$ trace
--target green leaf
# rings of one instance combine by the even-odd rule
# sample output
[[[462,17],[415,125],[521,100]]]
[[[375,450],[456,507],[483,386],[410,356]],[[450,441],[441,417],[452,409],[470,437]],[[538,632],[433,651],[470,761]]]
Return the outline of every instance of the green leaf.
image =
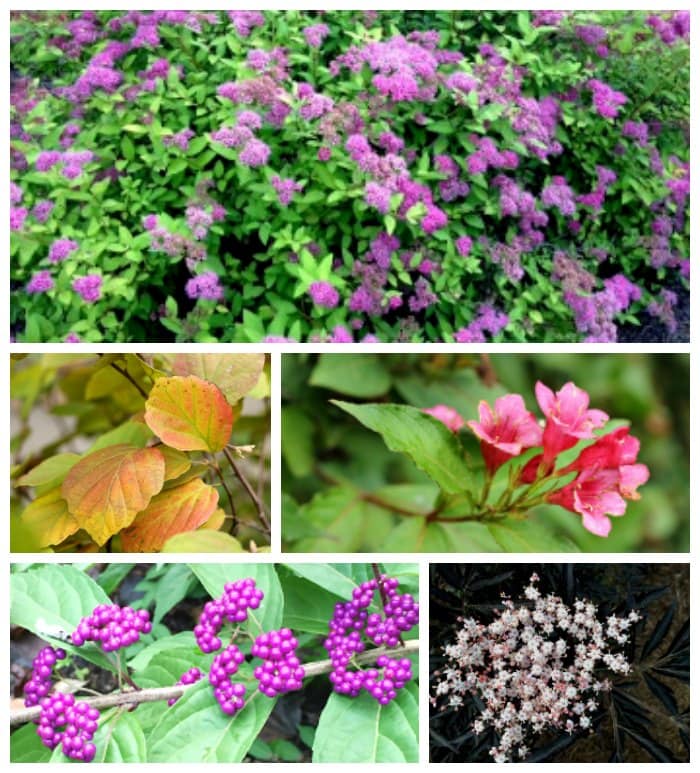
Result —
[[[94,739],[96,750],[94,762],[119,763],[144,763],[147,758],[146,740],[142,729],[136,717],[125,709],[117,710],[107,721],[102,721]]]
[[[361,405],[332,401],[339,407],[354,416],[366,427],[380,433],[389,449],[406,454],[447,493],[457,493],[468,489],[471,475],[459,443],[453,434],[442,423],[410,406],[387,404],[367,404]]]
[[[332,693],[321,714],[315,736],[313,750],[313,762],[328,763],[418,762],[418,689],[416,683],[410,683],[398,692],[396,699],[382,707],[366,692],[355,698]]]
[[[350,599],[353,591],[358,584],[331,564],[284,564],[288,569],[298,576],[303,578],[328,591],[335,594],[343,599]]]
[[[11,733],[10,738],[10,762],[17,763],[41,763],[50,761],[52,754],[51,750],[44,746],[36,732],[37,728],[35,724],[28,723]]]
[[[89,454],[112,445],[124,444],[136,446],[144,449],[148,442],[154,438],[153,433],[144,423],[130,420],[117,427],[101,435],[88,451]]]
[[[380,397],[388,392],[391,386],[391,376],[385,367],[385,359],[373,354],[321,354],[317,364],[310,377],[309,383],[313,386],[322,387],[333,390],[341,394],[362,398]]]
[[[491,534],[505,552],[577,552],[577,548],[567,539],[530,519],[522,520],[505,519],[496,523],[489,524],[488,528]]]
[[[500,544],[493,538],[485,524],[472,522],[450,524],[433,522],[429,524],[424,518],[404,518],[400,523],[387,537],[384,543],[384,550],[391,552],[501,552]]]
[[[275,703],[255,689],[258,682],[249,679],[246,706],[232,718],[222,713],[214,697],[207,679],[194,685],[171,707],[167,708],[149,736],[149,762],[217,762],[234,763],[242,761],[264,725]]]
[[[64,478],[67,473],[81,457],[77,454],[71,453],[62,453],[49,458],[39,464],[17,480],[16,485],[23,486],[38,486],[50,484],[58,485]]]
[[[45,564],[22,573],[12,573],[10,580],[10,623],[26,629],[45,639],[102,667],[114,671],[113,663],[94,644],[77,648],[60,638],[65,634],[70,634],[77,626],[81,618],[90,615],[97,605],[111,603],[109,598],[100,587],[86,574],[73,566]]]
[[[259,609],[248,611],[248,624],[250,632],[256,634],[278,628],[281,623],[283,608],[283,595],[281,586],[273,565],[269,564],[191,564],[190,567],[212,598],[216,598],[222,595],[226,583],[231,582],[251,576],[256,582],[257,587],[264,591],[265,596]]]
[[[285,601],[283,625],[297,631],[324,636],[328,635],[328,622],[333,615],[335,605],[339,602],[339,597],[329,592],[315,584],[294,574],[284,566],[280,566],[278,570],[284,587]]]
[[[292,474],[296,477],[304,477],[312,472],[314,464],[313,430],[314,425],[310,418],[299,408],[292,406],[283,406],[281,412],[281,445],[283,458]]]

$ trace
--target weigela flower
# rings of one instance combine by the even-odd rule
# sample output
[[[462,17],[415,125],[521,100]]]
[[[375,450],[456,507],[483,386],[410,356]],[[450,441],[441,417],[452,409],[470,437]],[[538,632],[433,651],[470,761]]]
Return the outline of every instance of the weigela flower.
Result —
[[[538,381],[535,390],[538,403],[546,418],[546,423],[542,441],[544,454],[544,464],[550,464],[559,453],[572,447],[580,440],[594,437],[593,430],[604,425],[609,417],[602,410],[588,409],[589,395],[570,381],[556,393]]]
[[[480,440],[482,453],[488,470],[491,475],[503,464],[510,459],[521,454],[525,450],[542,444],[542,430],[533,414],[526,409],[522,395],[511,394],[496,399],[493,410],[486,401],[481,401],[479,405],[479,422],[473,420],[466,423]]]
[[[451,407],[443,404],[439,404],[430,408],[423,409],[423,413],[430,415],[445,425],[451,432],[458,432],[466,423],[458,411]]]

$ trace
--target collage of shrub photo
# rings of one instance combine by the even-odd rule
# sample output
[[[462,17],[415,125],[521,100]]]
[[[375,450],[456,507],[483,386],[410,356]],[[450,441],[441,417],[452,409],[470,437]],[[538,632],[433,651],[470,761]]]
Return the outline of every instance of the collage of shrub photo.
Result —
[[[408,764],[418,771],[454,763],[691,763],[691,575],[698,561],[691,533],[698,382],[690,319],[691,10],[367,9],[118,10],[8,10],[6,48],[9,67],[9,341],[3,352],[9,411],[6,601],[9,618],[9,735],[5,763],[159,764],[340,765]]]

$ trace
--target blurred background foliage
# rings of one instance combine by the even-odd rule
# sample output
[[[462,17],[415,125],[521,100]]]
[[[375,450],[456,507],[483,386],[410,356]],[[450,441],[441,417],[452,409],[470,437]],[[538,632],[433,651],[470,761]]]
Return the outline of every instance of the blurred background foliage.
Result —
[[[650,480],[641,490],[641,499],[629,503],[625,517],[614,519],[611,535],[605,540],[588,533],[575,515],[555,506],[542,506],[531,513],[528,524],[548,530],[572,550],[600,552],[688,552],[689,548],[689,357],[683,354],[485,354],[430,354],[289,354],[282,357],[283,549],[294,551],[347,551],[408,549],[394,542],[393,532],[402,520],[399,508],[410,500],[410,509],[416,506],[415,495],[424,489],[429,479],[404,456],[389,451],[379,436],[330,403],[335,398],[364,402],[403,403],[423,408],[443,403],[456,408],[465,420],[477,418],[478,403],[513,391],[522,394],[529,409],[541,416],[533,394],[537,379],[557,390],[570,379],[590,394],[592,406],[606,411],[611,418],[629,421],[632,433],[642,441],[639,460],[650,468]],[[464,445],[478,455],[478,445],[469,430],[463,430]],[[400,514],[377,505],[391,501]],[[355,497],[347,497],[348,485],[355,490]]]

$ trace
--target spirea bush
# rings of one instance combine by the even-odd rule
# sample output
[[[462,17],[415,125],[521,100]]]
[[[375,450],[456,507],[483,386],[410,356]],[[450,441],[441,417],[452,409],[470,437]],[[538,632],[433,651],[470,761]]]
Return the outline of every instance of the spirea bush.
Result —
[[[11,716],[12,726],[24,725],[11,736],[11,760],[27,762],[61,761],[66,757],[86,762],[235,762],[265,759],[266,741],[259,737],[273,710],[296,727],[305,696],[298,694],[293,704],[277,703],[282,696],[311,688],[317,721],[298,733],[316,762],[417,762],[417,566],[382,567],[377,564],[224,565],[152,566],[137,587],[145,593],[125,607],[111,601],[102,586],[116,590],[135,567],[127,565],[95,572],[95,579],[74,566],[38,565],[16,569],[11,576],[12,623],[50,643],[35,655],[24,691],[24,707]],[[163,619],[194,591],[208,595],[193,630],[170,631]],[[96,696],[82,687],[100,669],[116,682],[115,689]],[[302,753],[290,740],[282,740],[282,759],[301,759]],[[88,669],[85,681],[69,680],[72,672]],[[168,620],[187,619],[187,609]],[[270,741],[274,733],[274,720],[265,734]]]
[[[12,24],[11,136],[12,334],[21,341],[383,341],[615,341],[619,327],[646,323],[642,338],[676,335],[676,306],[688,290],[689,232],[689,12],[499,12],[99,11],[14,13]]]

